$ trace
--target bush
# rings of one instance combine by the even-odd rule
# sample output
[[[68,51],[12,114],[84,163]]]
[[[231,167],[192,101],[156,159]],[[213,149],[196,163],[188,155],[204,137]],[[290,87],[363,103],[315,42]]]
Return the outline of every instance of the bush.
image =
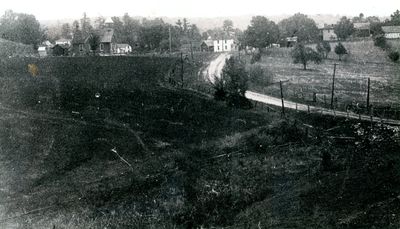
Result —
[[[261,53],[259,52],[257,52],[252,55],[250,63],[253,64],[260,61],[261,59]]]
[[[263,68],[258,64],[254,65],[251,65],[248,70],[249,74],[249,78],[252,83],[259,85],[271,85],[269,84],[273,83],[273,73],[264,68]]]
[[[388,48],[388,43],[387,45],[386,38],[382,35],[377,35],[379,36],[375,36],[373,39],[374,41],[374,45],[381,48],[385,50],[386,49]]]
[[[214,82],[213,87],[215,90],[214,95],[214,99],[220,101],[225,100],[226,94],[225,83],[223,79],[218,77],[214,76]]]
[[[391,51],[388,56],[389,56],[389,57],[393,62],[397,62],[398,61],[400,56],[398,51]]]
[[[344,55],[348,53],[346,49],[343,45],[343,44],[339,42],[335,47],[335,50],[334,50],[337,55],[339,56],[339,60],[341,61],[343,55]]]

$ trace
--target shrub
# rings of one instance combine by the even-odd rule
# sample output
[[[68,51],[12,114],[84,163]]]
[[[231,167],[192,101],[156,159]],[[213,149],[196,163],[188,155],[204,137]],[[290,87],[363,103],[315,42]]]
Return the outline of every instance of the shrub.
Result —
[[[258,64],[254,65],[251,65],[248,70],[249,74],[249,78],[252,83],[259,85],[268,85],[272,83],[273,83],[273,73],[264,68]]]
[[[340,62],[341,60],[343,55],[347,54],[348,53],[346,49],[340,41],[335,47],[335,52],[339,57]]]
[[[259,52],[257,52],[252,55],[250,63],[253,64],[260,61],[261,59],[261,53]]]
[[[226,94],[225,83],[223,79],[218,77],[214,76],[214,81],[213,88],[215,89],[214,96],[215,100],[225,100]]]
[[[398,61],[400,56],[398,51],[391,51],[388,56],[389,56],[389,57],[393,62],[397,62]]]
[[[382,35],[377,35],[379,36],[375,36],[373,39],[374,41],[374,45],[381,48],[385,50],[386,49],[388,48],[388,43],[387,45],[386,38]]]

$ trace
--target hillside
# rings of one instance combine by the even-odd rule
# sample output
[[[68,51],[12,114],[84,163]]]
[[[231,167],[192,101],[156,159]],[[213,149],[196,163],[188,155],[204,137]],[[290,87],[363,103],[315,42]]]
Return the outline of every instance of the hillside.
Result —
[[[2,62],[1,85],[20,96],[3,94],[0,98],[1,105],[0,128],[0,227],[11,228],[195,228],[203,227],[262,228],[352,228],[357,224],[361,227],[396,228],[400,225],[399,176],[398,167],[400,160],[396,153],[399,146],[398,129],[381,126],[354,122],[348,120],[293,113],[282,119],[280,114],[263,109],[243,110],[227,107],[225,103],[215,101],[207,95],[168,84],[165,76],[174,66],[175,58],[111,57],[81,58],[11,59]],[[25,69],[28,63],[37,64],[40,74],[34,77]],[[193,80],[188,73],[185,80]]]
[[[35,54],[32,46],[14,42],[0,38],[0,58],[8,57],[13,56],[23,56]]]

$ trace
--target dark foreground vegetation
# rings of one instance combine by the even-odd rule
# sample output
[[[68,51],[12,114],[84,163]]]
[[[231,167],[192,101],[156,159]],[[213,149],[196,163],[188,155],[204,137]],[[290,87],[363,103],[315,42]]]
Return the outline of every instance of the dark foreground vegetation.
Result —
[[[239,110],[194,91],[169,86],[164,73],[174,68],[175,59],[108,59],[108,68],[96,64],[104,59],[67,59],[49,59],[58,68],[36,61],[40,74],[33,78],[25,66],[32,61],[2,62],[1,87],[10,93],[2,92],[0,124],[0,200],[0,227],[11,228],[150,228],[196,228],[201,227],[256,228],[396,228],[400,226],[399,134],[398,128],[317,116],[310,116],[294,113],[283,119],[279,114],[256,110]]]

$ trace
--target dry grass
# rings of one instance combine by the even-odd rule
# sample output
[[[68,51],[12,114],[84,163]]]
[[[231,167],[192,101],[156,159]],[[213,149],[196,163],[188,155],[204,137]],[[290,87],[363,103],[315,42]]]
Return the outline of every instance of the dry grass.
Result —
[[[283,80],[281,81],[289,80],[289,82],[284,84],[284,93],[285,97],[301,102],[311,101],[313,93],[317,93],[318,102],[323,103],[324,95],[330,103],[333,69],[333,63],[339,63],[336,70],[335,95],[338,99],[339,105],[342,108],[353,101],[360,103],[366,103],[367,82],[367,78],[371,78],[371,102],[379,106],[384,105],[390,105],[396,107],[400,99],[400,65],[389,62],[386,57],[386,53],[373,45],[372,41],[359,41],[357,42],[344,42],[344,46],[350,51],[346,61],[339,62],[335,54],[331,52],[328,59],[319,65],[310,62],[307,71],[302,70],[300,65],[293,64],[289,54],[290,50],[286,48],[270,50],[267,55],[262,57],[261,65],[270,71],[274,73],[275,81]],[[269,94],[279,96],[279,85],[267,87],[259,87],[255,86],[255,90]],[[330,45],[334,48],[334,42]]]

